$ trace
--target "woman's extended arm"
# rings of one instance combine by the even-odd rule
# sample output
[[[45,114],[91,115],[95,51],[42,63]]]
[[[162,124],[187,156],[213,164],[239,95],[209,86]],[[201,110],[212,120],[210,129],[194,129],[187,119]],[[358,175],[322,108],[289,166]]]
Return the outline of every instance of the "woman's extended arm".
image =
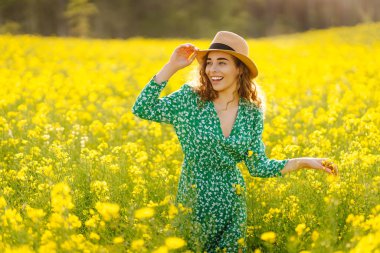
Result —
[[[258,110],[256,116],[256,123],[255,127],[253,131],[254,135],[254,138],[250,146],[250,152],[244,157],[244,161],[251,175],[251,176],[264,177],[271,177],[282,176],[287,173],[303,168],[317,169],[326,171],[328,173],[336,175],[338,171],[337,166],[325,158],[317,158],[307,157],[287,159],[282,160],[270,159],[266,156],[265,151],[265,146],[262,140],[263,124],[263,118],[262,111]]]

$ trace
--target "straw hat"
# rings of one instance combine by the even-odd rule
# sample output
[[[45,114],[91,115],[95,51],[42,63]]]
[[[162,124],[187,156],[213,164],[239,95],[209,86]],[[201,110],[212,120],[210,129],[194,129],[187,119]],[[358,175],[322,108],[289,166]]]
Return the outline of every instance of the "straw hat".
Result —
[[[258,71],[256,66],[254,62],[249,58],[249,49],[248,44],[245,39],[238,35],[232,32],[226,31],[219,31],[215,36],[211,44],[208,49],[204,50],[199,50],[196,57],[198,62],[201,64],[204,56],[211,51],[219,51],[228,53],[236,57],[242,61],[248,68],[251,72],[253,79],[258,75]]]

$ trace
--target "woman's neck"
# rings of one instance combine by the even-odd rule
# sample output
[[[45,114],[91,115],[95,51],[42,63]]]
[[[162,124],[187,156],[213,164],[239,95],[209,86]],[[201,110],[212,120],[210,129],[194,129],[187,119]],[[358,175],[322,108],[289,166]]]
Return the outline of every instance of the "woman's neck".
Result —
[[[213,100],[214,104],[221,105],[226,105],[228,102],[231,105],[238,105],[239,97],[237,94],[227,94],[223,95],[219,94],[218,98],[216,98]]]
[[[218,92],[218,97],[213,100],[214,104],[221,105],[226,105],[227,103],[231,103],[228,105],[238,105],[239,99],[239,95],[235,87],[230,87],[233,89],[229,89],[221,91]]]
[[[218,98],[214,99],[213,104],[214,102],[214,106],[218,112],[223,111],[227,111],[228,109],[235,108],[239,105],[239,97],[237,93],[236,92],[234,93],[228,93],[230,94],[222,93],[218,93]]]

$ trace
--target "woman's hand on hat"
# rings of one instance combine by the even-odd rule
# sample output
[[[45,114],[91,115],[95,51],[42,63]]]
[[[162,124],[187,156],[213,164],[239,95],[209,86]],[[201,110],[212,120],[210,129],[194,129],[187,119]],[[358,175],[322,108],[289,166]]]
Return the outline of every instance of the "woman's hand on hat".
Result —
[[[193,45],[189,43],[188,43],[180,45],[176,48],[170,58],[169,63],[174,69],[178,70],[188,66],[193,62],[199,49]]]

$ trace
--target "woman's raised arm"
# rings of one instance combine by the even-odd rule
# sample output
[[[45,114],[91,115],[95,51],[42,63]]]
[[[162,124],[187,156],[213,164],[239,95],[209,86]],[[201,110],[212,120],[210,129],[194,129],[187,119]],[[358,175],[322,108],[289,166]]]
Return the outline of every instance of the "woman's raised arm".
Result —
[[[163,98],[158,98],[162,90],[166,85],[171,76],[180,69],[190,65],[195,58],[197,49],[192,44],[184,44],[177,47],[174,51],[169,61],[150,81],[143,89],[138,96],[132,108],[132,113],[140,118],[150,120],[157,122],[162,122],[171,124],[175,124],[176,117],[181,110],[186,101],[186,95],[189,94],[189,86],[185,84],[178,90]]]

